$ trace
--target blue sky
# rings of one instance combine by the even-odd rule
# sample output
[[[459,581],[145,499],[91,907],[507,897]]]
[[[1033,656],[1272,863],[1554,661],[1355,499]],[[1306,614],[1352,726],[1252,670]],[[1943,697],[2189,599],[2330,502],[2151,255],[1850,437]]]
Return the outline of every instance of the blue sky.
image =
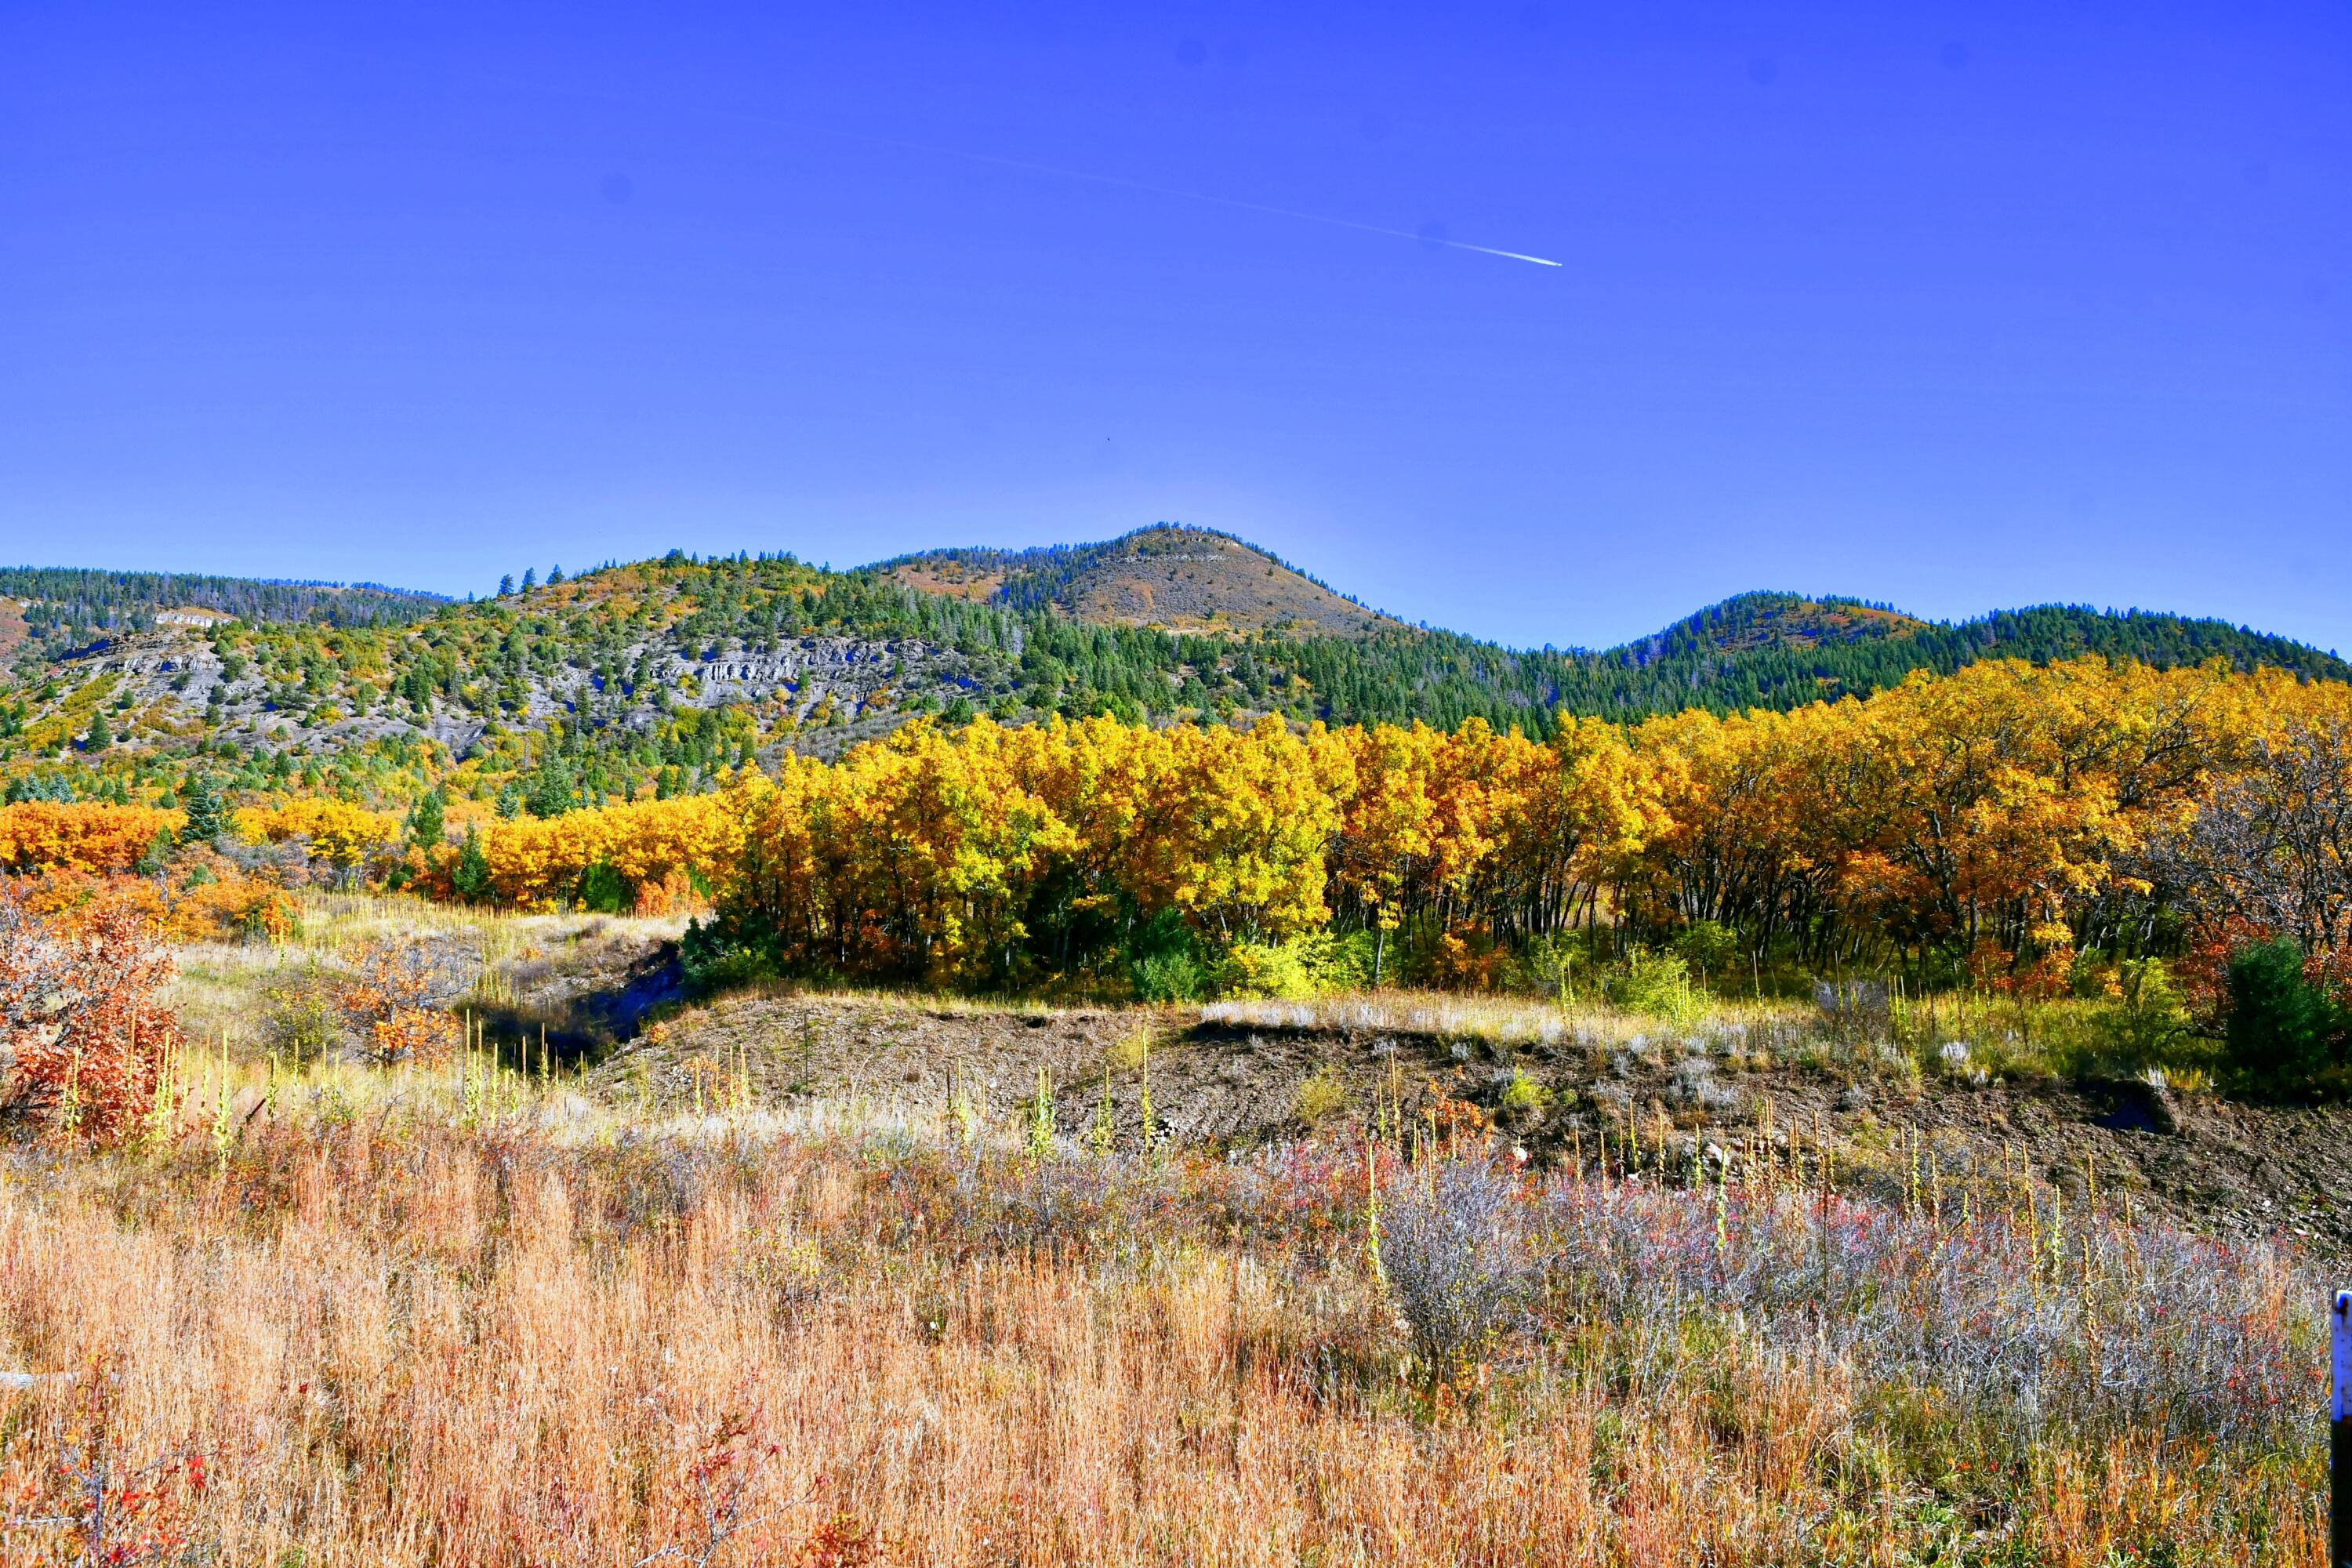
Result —
[[[1165,518],[1235,531],[1395,614],[1523,644],[1611,644],[1751,586],[1853,594],[1943,616],[2055,599],[2212,614],[2352,650],[2352,10],[2338,1],[2254,5],[944,6],[66,5],[18,0],[0,9],[0,559],[383,581],[464,594],[511,573],[663,551],[785,550],[841,565],[931,545],[1093,540]],[[1559,260],[1556,268],[1370,230],[1445,237]]]

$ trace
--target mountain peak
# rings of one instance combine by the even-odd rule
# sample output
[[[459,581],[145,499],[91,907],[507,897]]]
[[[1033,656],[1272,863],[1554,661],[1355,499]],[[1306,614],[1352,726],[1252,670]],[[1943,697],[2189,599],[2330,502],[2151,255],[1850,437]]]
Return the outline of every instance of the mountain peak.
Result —
[[[1400,624],[1354,602],[1255,545],[1219,531],[1162,522],[1098,543],[1039,547],[1017,551],[981,548],[940,549],[878,563],[876,569],[915,589],[1025,609],[1052,606],[1079,621],[1196,633],[1264,633],[1360,637]]]

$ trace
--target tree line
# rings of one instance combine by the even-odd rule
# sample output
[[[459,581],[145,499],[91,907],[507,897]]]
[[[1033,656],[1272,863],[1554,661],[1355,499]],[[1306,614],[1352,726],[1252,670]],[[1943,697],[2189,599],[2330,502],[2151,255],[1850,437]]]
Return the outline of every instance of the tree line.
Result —
[[[1991,660],[1858,699],[1725,716],[1696,709],[1630,724],[1565,716],[1542,739],[1487,725],[1129,724],[1107,717],[1017,726],[914,722],[831,763],[787,753],[763,770],[744,748],[714,763],[715,792],[530,815],[455,810],[437,788],[405,816],[284,792],[232,814],[201,776],[186,782],[182,813],[30,800],[0,809],[0,865],[121,870],[160,828],[201,815],[253,840],[306,844],[337,872],[445,897],[536,907],[670,908],[700,895],[714,907],[689,955],[711,975],[775,973],[1006,990],[1087,979],[1176,994],[1202,989],[1235,962],[1360,983],[1493,984],[1505,966],[1674,942],[1719,973],[1903,971],[1921,983],[2058,991],[2085,959],[2170,958],[2213,983],[2252,944],[2285,943],[2323,992],[2352,987],[2352,686],[2211,665],[2167,670],[2089,658],[2042,666]]]
[[[1696,710],[1633,725],[1566,719],[1542,742],[1473,720],[1459,727],[1132,726],[1104,719],[1013,729],[981,721],[955,732],[919,723],[831,764],[788,758],[777,774],[741,773],[714,805],[741,835],[703,952],[747,969],[1003,987],[1132,966],[1175,944],[1206,962],[1237,948],[1342,942],[1365,978],[1475,979],[1483,962],[1569,938],[1661,942],[1712,931],[1725,963],[1908,970],[1924,982],[2060,989],[2082,957],[2168,955],[2218,964],[2248,941],[2285,937],[2341,980],[2351,939],[2352,688],[2211,666],[2168,671],[2087,658],[2042,668],[2006,660],[1912,679],[1871,698],[1725,717]]]

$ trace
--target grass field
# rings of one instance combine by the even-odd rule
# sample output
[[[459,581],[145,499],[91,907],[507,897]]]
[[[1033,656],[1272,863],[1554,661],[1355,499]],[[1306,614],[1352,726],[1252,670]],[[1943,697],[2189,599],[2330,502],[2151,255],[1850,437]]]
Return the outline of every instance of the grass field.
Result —
[[[250,1082],[197,1109],[170,1149],[111,1157],[19,1157],[0,1206],[0,1321],[15,1366],[80,1374],[11,1395],[0,1477],[17,1519],[9,1561],[75,1561],[98,1465],[119,1490],[106,1543],[250,1563],[855,1562],[2280,1563],[2308,1561],[2318,1537],[2316,1288],[2288,1258],[2026,1196],[1964,1215],[1862,1204],[1807,1188],[1801,1170],[1687,1188],[1609,1175],[1513,1177],[1475,1161],[1342,1142],[1232,1160],[1024,1152],[1001,1136],[728,1108],[644,1124],[553,1085],[331,1069],[260,1091]]]
[[[291,985],[381,938],[456,942],[475,958],[465,997],[527,993],[541,972],[668,929],[572,919],[470,919],[363,901],[317,902],[296,945],[186,950],[178,1000],[198,1040],[175,1066],[166,1114],[107,1154],[20,1142],[0,1166],[0,1367],[39,1375],[0,1392],[0,1498],[8,1563],[2306,1563],[2322,1540],[2323,1279],[2293,1242],[2223,1237],[2160,1215],[2126,1186],[2054,1186],[2042,1163],[1933,1140],[1860,1110],[1843,1140],[1705,1110],[1614,1123],[1488,1120],[1439,1082],[1409,1100],[1396,1061],[1249,1142],[1182,1140],[1186,1099],[1227,1085],[1230,1054],[1302,1107],[1329,1040],[1427,1037],[1478,1052],[1447,1084],[1545,1066],[1556,1084],[1639,1057],[1658,1023],[1597,1005],[1401,995],[1213,1005],[1168,1052],[1142,1120],[1137,1027],[1173,1029],[1168,1010],[1090,1015],[870,994],[746,1000],[679,1015],[592,1068],[474,1050],[432,1068],[275,1052],[266,1028]],[[1848,1041],[1783,1006],[1721,1006],[1675,1025],[1740,1082],[1867,1079],[1880,1097],[1986,1094],[1929,1053]],[[890,1095],[833,1092],[797,1060],[815,1018],[846,1020],[835,1060],[914,1064],[919,1026],[961,1052],[1053,1041],[1061,1103],[1045,1112],[1012,1062]],[[1293,1078],[1266,1066],[1294,1038]]]

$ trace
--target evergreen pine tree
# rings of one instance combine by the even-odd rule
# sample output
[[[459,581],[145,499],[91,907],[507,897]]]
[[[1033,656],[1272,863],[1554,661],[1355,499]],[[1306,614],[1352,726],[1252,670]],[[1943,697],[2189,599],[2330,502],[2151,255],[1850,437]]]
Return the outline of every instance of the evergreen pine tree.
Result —
[[[522,580],[521,586],[522,591],[527,593],[536,586],[536,577],[535,569],[527,568]]]
[[[572,809],[577,803],[578,784],[569,765],[560,757],[551,756],[537,769],[523,800],[523,806],[531,816],[543,818],[560,816]]]
[[[500,597],[511,595],[514,592],[514,583],[511,574],[505,574],[501,577],[498,592]]]
[[[112,744],[113,738],[103,712],[94,712],[85,736],[85,749],[93,752],[105,750]]]
[[[451,879],[453,889],[461,898],[470,901],[478,900],[486,895],[489,888],[490,871],[487,857],[474,830],[469,827],[456,865],[452,869]]]
[[[446,835],[446,797],[442,790],[436,788],[426,792],[418,799],[410,815],[408,831],[411,843],[427,849],[438,847],[444,841]]]
[[[183,789],[183,808],[186,816],[183,839],[190,844],[210,844],[227,829],[229,824],[226,808],[208,774],[192,770],[184,780]]]
[[[168,868],[172,853],[175,846],[172,833],[167,827],[158,830],[134,866],[134,870],[142,877],[159,877]]]

